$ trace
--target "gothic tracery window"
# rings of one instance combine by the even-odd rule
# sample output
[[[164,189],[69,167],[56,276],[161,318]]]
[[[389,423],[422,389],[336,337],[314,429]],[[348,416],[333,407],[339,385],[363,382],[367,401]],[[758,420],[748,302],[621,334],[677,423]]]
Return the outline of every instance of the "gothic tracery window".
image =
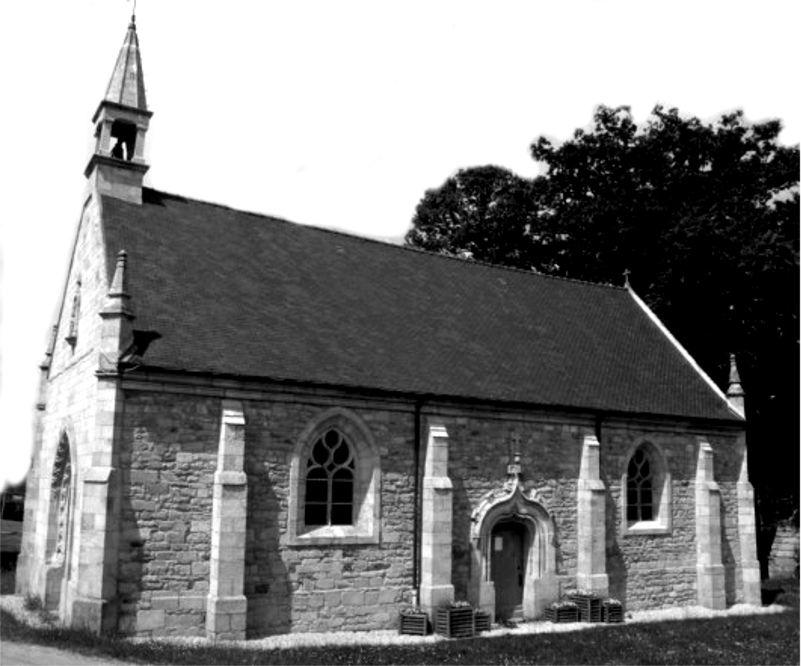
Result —
[[[300,430],[290,464],[290,482],[288,502],[288,544],[293,545],[377,544],[380,540],[381,493],[381,458],[371,430],[358,414],[340,406],[315,413]]]
[[[655,518],[654,505],[654,475],[653,464],[644,448],[640,447],[636,450],[629,462],[627,473],[627,520],[632,521],[651,521]]]
[[[306,465],[305,506],[305,525],[310,526],[337,525],[351,525],[353,521],[355,463],[351,447],[342,433],[335,429],[330,429],[314,443]]]

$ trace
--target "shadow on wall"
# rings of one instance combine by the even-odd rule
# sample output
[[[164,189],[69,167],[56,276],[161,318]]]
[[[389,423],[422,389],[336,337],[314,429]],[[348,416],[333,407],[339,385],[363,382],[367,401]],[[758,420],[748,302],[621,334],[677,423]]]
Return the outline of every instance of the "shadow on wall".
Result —
[[[627,570],[623,553],[618,542],[618,506],[609,490],[609,479],[604,476],[603,481],[607,489],[605,505],[606,523],[606,544],[607,572],[609,583],[609,596],[620,601],[625,609],[627,605]]]
[[[770,556],[777,531],[777,524],[767,525],[760,525],[757,534],[757,553],[760,569],[760,576],[762,580],[766,580],[770,578]]]
[[[727,607],[735,604],[737,599],[737,585],[736,564],[734,556],[728,536],[730,527],[727,524],[727,517],[726,506],[721,499],[720,506],[720,523],[721,535],[722,563],[724,567],[724,586],[726,603]]]
[[[137,623],[137,616],[142,596],[142,581],[144,565],[147,558],[145,539],[139,524],[137,512],[132,505],[131,490],[131,465],[122,465],[120,469],[121,499],[120,509],[121,531],[118,552],[119,561],[117,574],[118,630],[121,634],[130,635],[136,633]]]
[[[139,458],[134,461],[130,452],[122,452],[120,466],[120,538],[118,548],[117,592],[118,614],[117,631],[124,635],[151,633],[157,634],[205,635],[206,603],[209,587],[209,559],[211,540],[212,489],[214,456],[203,453],[203,440],[182,443],[180,448],[160,443],[139,449]],[[190,481],[196,474],[198,481]]]
[[[257,638],[291,632],[291,588],[288,571],[281,555],[280,537],[283,523],[285,529],[288,511],[286,502],[282,504],[275,491],[275,482],[270,473],[272,466],[264,464],[253,457],[254,452],[265,450],[254,442],[246,428],[246,472],[248,476],[248,504],[246,538],[245,594],[247,598],[247,638]],[[288,473],[288,464],[283,464],[284,470]]]
[[[456,600],[467,600],[471,570],[470,533],[472,507],[462,478],[452,475],[451,479],[453,487],[452,560],[452,569],[451,580],[454,586],[454,596]]]

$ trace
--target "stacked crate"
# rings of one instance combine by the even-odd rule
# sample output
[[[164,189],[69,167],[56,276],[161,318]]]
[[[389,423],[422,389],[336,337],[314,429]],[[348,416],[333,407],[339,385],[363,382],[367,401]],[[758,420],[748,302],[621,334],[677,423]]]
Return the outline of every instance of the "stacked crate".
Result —
[[[545,609],[545,620],[553,623],[576,622],[578,621],[578,609],[576,605],[572,603],[561,603],[553,605]]]
[[[585,594],[577,594],[570,596],[571,600],[575,602],[578,607],[579,615],[580,622],[602,622],[601,598],[593,595]]]
[[[490,617],[489,613],[483,611],[477,610],[475,613],[475,632],[478,633],[490,630]]]
[[[400,613],[400,622],[399,633],[404,634],[426,636],[429,632],[429,625],[427,616],[424,614],[406,614]]]
[[[624,618],[622,604],[615,601],[605,600],[602,605],[602,621],[605,623],[620,623],[624,622]]]
[[[436,610],[435,621],[435,633],[451,638],[458,638],[471,637],[475,635],[475,617],[473,609],[468,606],[464,607],[441,607]]]

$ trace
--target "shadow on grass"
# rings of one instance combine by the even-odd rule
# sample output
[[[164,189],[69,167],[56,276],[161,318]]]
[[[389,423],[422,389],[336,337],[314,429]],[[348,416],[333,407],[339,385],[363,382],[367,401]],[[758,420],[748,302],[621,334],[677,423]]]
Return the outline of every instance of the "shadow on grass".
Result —
[[[89,655],[154,664],[431,664],[468,663],[503,664],[799,664],[798,616],[794,613],[622,625],[602,625],[575,632],[454,640],[422,645],[356,645],[264,650],[233,645],[203,646],[154,641],[138,642],[111,639],[76,630],[53,627],[35,629],[21,623],[3,610],[0,628],[2,640],[38,643]]]
[[[0,636],[1,640],[42,644],[84,654],[140,663],[165,664],[447,664],[458,663],[509,664],[799,664],[798,581],[775,586],[777,599],[793,610],[780,614],[741,616],[615,625],[598,625],[578,631],[453,640],[417,645],[345,645],[283,649],[264,649],[236,644],[197,645],[155,641],[136,642],[95,636],[87,632],[57,627],[32,628],[5,611],[0,611]]]

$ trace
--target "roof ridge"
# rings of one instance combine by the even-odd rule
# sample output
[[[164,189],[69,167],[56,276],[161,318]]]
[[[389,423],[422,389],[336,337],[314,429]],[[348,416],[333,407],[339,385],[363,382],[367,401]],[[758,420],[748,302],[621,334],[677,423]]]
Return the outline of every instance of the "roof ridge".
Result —
[[[474,265],[511,272],[551,279],[557,281],[569,282],[583,284],[589,286],[606,288],[624,292],[627,288],[605,283],[598,283],[580,279],[553,275],[536,271],[535,269],[528,270],[516,267],[499,264],[493,264],[485,261],[463,258],[454,255],[438,253],[433,251],[406,245],[398,246],[401,249],[451,260],[469,265]]]
[[[472,259],[468,259],[403,244],[396,244],[387,241],[342,230],[297,222],[268,214],[235,208],[229,205],[192,198],[151,188],[143,188],[143,193],[146,191],[184,201],[189,201],[206,206],[218,208],[242,214],[300,227],[370,243],[402,251],[411,252],[470,265],[516,273],[554,280],[621,291],[627,291],[626,287],[594,282],[567,277],[552,275],[535,271]]]

